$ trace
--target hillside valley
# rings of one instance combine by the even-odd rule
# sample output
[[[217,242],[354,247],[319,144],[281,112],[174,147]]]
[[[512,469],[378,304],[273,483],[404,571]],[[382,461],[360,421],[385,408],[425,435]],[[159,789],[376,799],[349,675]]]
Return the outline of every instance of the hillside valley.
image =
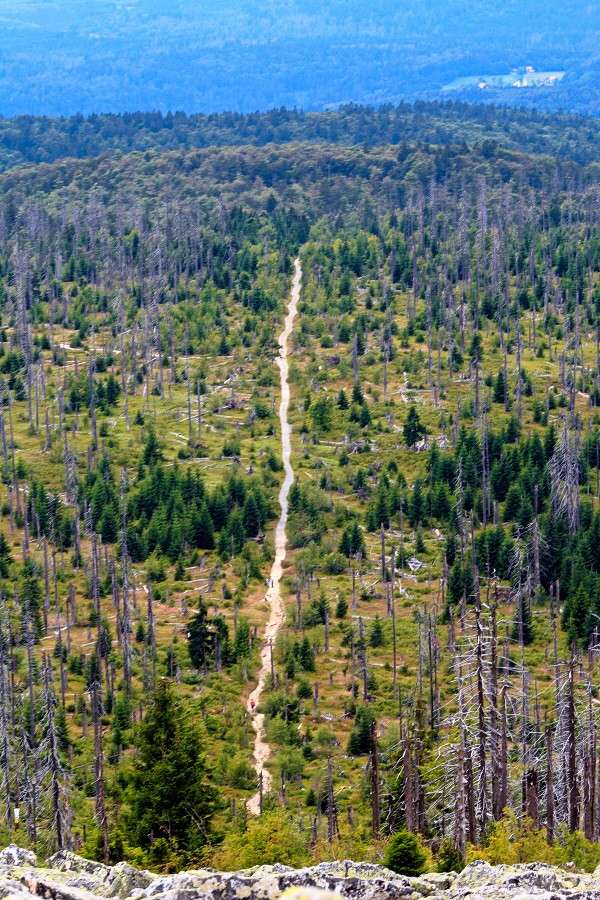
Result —
[[[3,842],[34,847],[41,860],[60,850],[164,873],[190,869],[238,870],[283,862],[296,867],[343,858],[381,864],[412,877],[487,863],[567,865],[592,873],[600,861],[600,775],[597,748],[600,486],[599,173],[595,119],[522,113],[436,104],[376,111],[356,107],[321,115],[179,118],[175,138],[166,119],[54,120],[55,150],[42,139],[44,120],[5,120],[0,198],[0,804]]]

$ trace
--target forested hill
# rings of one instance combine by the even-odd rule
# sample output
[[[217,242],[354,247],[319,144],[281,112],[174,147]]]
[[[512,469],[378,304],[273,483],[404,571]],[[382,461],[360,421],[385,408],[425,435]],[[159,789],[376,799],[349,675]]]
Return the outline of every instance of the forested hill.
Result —
[[[596,118],[453,102],[418,103],[375,107],[348,105],[333,111],[313,113],[282,109],[246,115],[231,113],[189,116],[184,113],[163,115],[157,112],[114,115],[75,116],[70,118],[22,117],[0,120],[0,171],[29,163],[51,162],[68,157],[92,157],[113,151],[154,150],[247,144],[258,145],[296,141],[313,141],[346,144],[383,145],[417,141],[439,145],[459,144],[480,145],[489,155],[493,154],[495,144],[533,154],[549,154],[585,163],[600,159],[600,120]]]
[[[441,91],[456,78],[503,72],[528,64],[540,71],[558,69],[567,73],[561,83],[549,89],[498,91],[498,102],[591,112],[599,111],[597,52],[599,22],[598,3],[571,0],[525,0],[499,3],[492,0],[371,0],[331,0],[326,4],[312,0],[205,0],[200,4],[192,0],[93,0],[1,0],[0,13],[3,43],[0,70],[0,108],[6,116],[26,113],[64,115],[80,112],[183,109],[210,112],[232,109],[243,112],[280,106],[322,109],[345,102],[378,103],[414,99],[439,99]],[[491,99],[485,91],[479,99]]]
[[[278,240],[292,253],[309,237],[310,226],[319,218],[340,215],[355,223],[361,217],[373,227],[373,207],[384,197],[401,205],[417,189],[424,193],[437,184],[452,185],[458,197],[462,186],[482,181],[498,192],[509,185],[520,194],[519,203],[528,191],[545,190],[550,197],[557,184],[576,187],[578,191],[593,187],[600,181],[600,167],[596,162],[585,166],[547,156],[532,156],[497,147],[491,156],[485,147],[434,146],[417,143],[375,148],[301,142],[280,145],[227,147],[124,154],[120,156],[63,160],[52,163],[11,170],[0,175],[0,187],[4,200],[4,215],[7,222],[42,198],[54,211],[72,203],[81,204],[83,196],[92,206],[95,199],[122,213],[128,204],[143,204],[147,210],[165,203],[176,207],[193,202],[199,208],[213,206],[215,198],[233,208],[262,213],[277,223]]]

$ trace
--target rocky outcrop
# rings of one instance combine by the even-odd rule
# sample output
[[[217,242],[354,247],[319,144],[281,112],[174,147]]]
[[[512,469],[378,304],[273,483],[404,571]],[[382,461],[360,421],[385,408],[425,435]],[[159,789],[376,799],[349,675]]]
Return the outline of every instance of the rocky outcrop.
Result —
[[[136,869],[126,863],[110,866],[88,860],[66,851],[55,854],[42,866],[31,851],[12,845],[0,852],[0,900],[30,900],[41,897],[47,900],[93,900],[98,897],[126,900],[249,900],[333,900],[340,897],[349,900],[417,900],[528,900],[567,900],[600,900],[600,868],[592,875],[541,864],[491,866],[483,862],[475,862],[458,874],[425,874],[418,878],[400,876],[381,866],[348,861],[324,863],[298,870],[283,865],[263,866],[231,873],[205,869],[170,875],[159,875]]]
[[[68,877],[69,884],[88,891],[102,897],[111,897],[126,898],[132,896],[134,891],[148,888],[157,877],[151,873],[146,871],[139,870],[123,862],[113,866],[109,866],[85,859],[69,851],[61,851],[50,858],[46,864],[52,872],[65,873]]]

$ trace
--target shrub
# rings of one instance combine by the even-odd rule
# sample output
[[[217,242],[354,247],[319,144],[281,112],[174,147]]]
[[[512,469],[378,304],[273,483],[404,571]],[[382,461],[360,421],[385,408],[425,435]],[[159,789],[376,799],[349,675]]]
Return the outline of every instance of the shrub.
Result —
[[[298,825],[290,820],[288,811],[280,810],[273,810],[265,813],[262,817],[250,820],[246,831],[234,832],[227,834],[221,846],[212,858],[211,863],[216,869],[234,870],[259,865],[266,865],[278,863],[284,860],[287,865],[299,867],[307,864],[310,860],[310,853],[307,847],[305,837]]]
[[[313,695],[312,689],[309,683],[305,679],[301,679],[298,684],[297,691],[297,697],[300,699],[311,699]]]
[[[239,440],[235,438],[231,438],[233,439],[226,440],[223,446],[222,452],[222,456],[228,458],[239,457],[241,453],[241,445]]]
[[[227,783],[232,787],[245,790],[250,790],[255,788],[256,780],[256,774],[253,768],[243,754],[236,754],[231,761],[227,773]]]
[[[338,552],[331,553],[325,558],[324,566],[325,573],[331,575],[339,575],[344,573],[347,568],[347,561],[344,555]]]
[[[399,874],[416,877],[424,872],[427,859],[427,855],[416,835],[406,830],[402,830],[396,833],[391,839],[386,849],[384,857],[384,865],[393,871]]]
[[[277,759],[281,773],[287,779],[297,778],[303,774],[305,761],[302,753],[298,750],[291,748],[280,752]]]
[[[437,863],[436,867],[438,872],[442,873],[453,872],[459,872],[464,868],[465,862],[464,857],[460,850],[454,845],[452,841],[446,838],[441,842],[437,856]]]
[[[467,851],[466,862],[470,862],[476,859],[482,859],[493,865],[535,862],[543,862],[556,865],[560,861],[557,857],[556,849],[547,843],[544,832],[540,829],[535,829],[530,819],[517,820],[515,812],[507,809],[503,818],[491,825],[485,846],[481,847],[468,846]]]
[[[588,872],[593,872],[600,863],[600,846],[596,843],[587,839],[581,831],[577,831],[573,833],[565,833],[560,835],[560,842],[556,849],[557,862],[561,864],[572,863],[577,869],[581,869]]]

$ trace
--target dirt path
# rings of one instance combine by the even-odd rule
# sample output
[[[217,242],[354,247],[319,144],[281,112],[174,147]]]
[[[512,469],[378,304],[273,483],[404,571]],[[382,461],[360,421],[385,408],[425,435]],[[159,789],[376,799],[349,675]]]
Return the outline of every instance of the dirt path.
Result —
[[[263,714],[256,712],[271,668],[271,647],[275,645],[276,638],[284,620],[285,612],[280,590],[280,586],[287,545],[288,494],[294,480],[294,474],[291,462],[291,428],[288,418],[290,394],[288,379],[288,341],[293,329],[301,290],[302,271],[300,262],[297,258],[288,309],[283,331],[279,337],[280,353],[277,362],[280,371],[281,399],[279,412],[282,441],[282,453],[285,475],[279,494],[279,501],[281,512],[275,534],[275,556],[271,570],[266,600],[270,607],[270,614],[265,630],[258,684],[247,700],[247,709],[251,715],[255,733],[254,756],[257,777],[262,776],[263,793],[267,794],[271,786],[272,778],[265,765],[271,754],[271,748],[265,739]],[[260,814],[260,791],[247,801],[247,810],[254,815]]]

